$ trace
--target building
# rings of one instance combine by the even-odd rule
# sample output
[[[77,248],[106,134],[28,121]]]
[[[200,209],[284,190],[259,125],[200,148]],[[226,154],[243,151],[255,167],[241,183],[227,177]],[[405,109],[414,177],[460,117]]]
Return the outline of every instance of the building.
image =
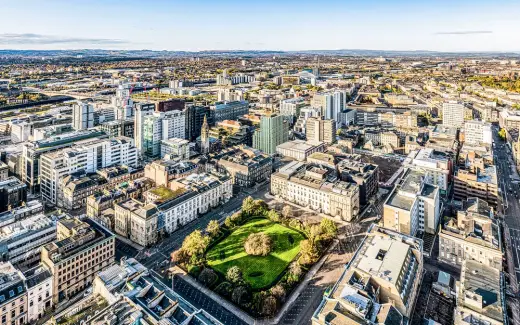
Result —
[[[311,164],[306,164],[295,161],[281,168],[278,172],[271,175],[271,194],[298,205],[310,208],[319,213],[323,213],[340,219],[346,221],[354,220],[358,215],[360,206],[359,199],[359,187],[355,184],[344,182],[337,177],[336,171],[323,166]]]
[[[186,119],[184,111],[169,111],[167,112],[156,112],[144,118],[143,127],[143,149],[142,153],[150,158],[159,158],[161,151],[161,141],[173,138],[177,138],[184,139],[185,135],[185,125]]]
[[[304,99],[300,97],[295,97],[297,98],[286,99],[281,101],[280,104],[279,111],[280,115],[284,116],[288,119],[292,125],[297,117],[300,116],[300,109],[306,106],[305,100]]]
[[[422,280],[423,268],[422,241],[390,230],[373,225],[369,229],[365,238],[344,270],[337,282],[325,296],[311,319],[313,325],[328,325],[335,324],[339,325],[362,324],[406,324],[410,323]]]
[[[321,115],[321,110],[318,108],[308,107],[304,107],[300,109],[300,113],[296,122],[294,125],[294,131],[299,133],[306,134],[306,131],[307,119],[311,117],[320,117]]]
[[[459,132],[458,128],[449,126],[441,125],[437,125],[429,129],[428,141],[426,144],[426,148],[432,148],[439,151],[451,152],[455,153],[458,149],[459,145]]]
[[[390,194],[384,204],[384,210],[382,222],[385,228],[391,229],[410,236],[418,236],[419,232],[435,234],[439,225],[441,206],[438,186],[427,184],[424,180],[423,173],[415,170],[406,170],[405,174]]]
[[[249,147],[241,146],[237,146],[225,150],[212,158],[216,160],[216,169],[220,172],[229,174],[233,184],[237,187],[251,187],[259,183],[269,180],[272,171],[273,159],[269,156],[258,150]]]
[[[276,152],[283,156],[292,158],[301,161],[305,161],[307,158],[309,156],[316,152],[325,152],[325,144],[322,142],[314,142],[302,140],[293,140],[281,144],[276,147]]]
[[[193,173],[197,172],[198,167],[195,163],[188,161],[162,160],[158,160],[145,165],[145,172],[144,176],[150,179],[158,186],[162,186],[169,187],[171,182],[176,179],[185,177]]]
[[[281,144],[288,141],[289,132],[289,128],[288,123],[283,116],[274,114],[267,116],[261,116],[260,128],[256,130],[253,136],[253,147],[262,151],[268,154],[272,154],[276,153],[276,147]]]
[[[42,263],[49,268],[53,276],[52,285],[53,303],[59,303],[70,298],[91,286],[97,273],[106,269],[114,263],[115,247],[115,236],[97,223],[89,219],[82,221],[68,216],[58,220],[57,226],[57,240],[42,247],[41,255]]]
[[[35,214],[18,219],[8,214],[0,229],[0,255],[2,261],[8,261],[19,268],[25,268],[37,264],[40,260],[40,250],[42,246],[56,239],[56,222],[41,213]]]
[[[0,181],[6,180],[8,177],[9,166],[5,163],[1,161],[0,162]]]
[[[35,322],[41,319],[46,313],[50,311],[53,305],[52,301],[53,291],[52,293],[53,287],[52,282],[53,278],[52,274],[48,268],[44,265],[40,264],[24,272],[25,281],[27,293],[27,302],[28,306],[27,313],[27,318],[29,322]]]
[[[190,145],[189,141],[184,139],[178,138],[171,138],[166,140],[162,140],[160,145],[161,151],[161,158],[164,158],[167,154],[171,157],[177,157],[182,160],[186,160],[190,158]]]
[[[417,150],[411,151],[403,163],[403,167],[412,169],[423,173],[424,177],[424,182],[431,185],[438,186],[441,194],[446,195],[448,192],[451,181],[451,176],[453,169],[453,162],[449,155],[441,151],[438,151],[431,148],[424,148]]]
[[[27,202],[27,185],[20,181],[18,178],[12,176],[0,181],[0,213],[18,207]]]
[[[73,105],[73,128],[78,131],[80,130],[92,128],[94,127],[94,109],[93,105],[86,103],[78,102]]]
[[[199,106],[189,106],[185,109],[186,123],[185,122],[186,129],[186,133],[185,138],[190,141],[194,141],[201,135],[201,131],[204,120],[205,117],[209,126],[215,125],[214,115],[215,111],[210,109],[209,107]]]
[[[248,125],[244,125],[238,121],[225,120],[217,123],[214,127],[209,130],[209,137],[216,141],[218,140],[225,147],[229,146],[244,145],[251,146],[254,131],[254,127]]]
[[[136,103],[134,106],[134,136],[135,146],[141,155],[143,154],[144,148],[143,135],[144,137],[144,121],[146,117],[152,115],[155,109],[155,103]]]
[[[110,139],[97,139],[87,140],[77,143],[73,147],[47,153],[41,155],[41,162],[42,172],[40,177],[42,200],[49,204],[56,205],[59,191],[59,181],[63,177],[76,172],[93,173],[99,169],[116,165],[124,165],[133,167],[137,167],[138,161],[138,155],[137,150],[133,145],[133,139],[124,137],[119,137]]]
[[[503,109],[499,114],[499,124],[501,128],[510,129],[519,129],[520,131],[520,112],[513,110]]]
[[[325,119],[322,117],[309,117],[306,122],[305,133],[308,141],[319,142],[323,142],[327,144],[332,144],[336,142],[336,124],[335,120]]]
[[[118,234],[125,237],[138,244],[144,247],[147,247],[154,244],[157,240],[158,230],[158,217],[157,219],[158,210],[156,204],[145,204],[134,199],[127,199],[127,200],[114,204],[114,231]]]
[[[483,158],[480,158],[471,153],[465,156],[464,165],[458,167],[454,176],[454,198],[460,200],[474,197],[479,198],[487,202],[491,206],[496,208],[498,203],[498,187],[496,167]]]
[[[106,133],[110,138],[122,136],[133,138],[134,136],[134,125],[135,121],[131,119],[127,119],[125,120],[116,120],[102,123],[97,127],[102,131]]]
[[[28,323],[28,318],[27,289],[25,285],[25,278],[21,271],[17,270],[10,262],[4,262],[0,264],[0,312],[2,324],[9,324],[20,325]]]
[[[464,260],[461,270],[461,280],[458,286],[457,305],[454,314],[454,325],[471,325],[476,324],[497,325],[508,324],[505,294],[505,282],[504,277],[501,271],[495,268],[485,265],[473,260]]]
[[[233,194],[232,181],[229,176],[216,173],[203,173],[199,174],[192,174],[184,178],[173,180],[171,186],[174,195],[163,203],[157,205],[160,212],[159,221],[159,231],[163,230],[169,233],[173,232],[181,226],[193,221],[201,215],[208,212],[210,208],[214,208],[229,201]]]
[[[453,127],[460,128],[464,128],[464,111],[465,109],[464,104],[456,101],[449,101],[443,103],[442,112],[443,125]]]
[[[161,101],[157,103],[156,110],[158,112],[180,111],[184,111],[185,107],[185,102],[183,99],[179,99],[173,98],[175,99],[170,99],[165,101]]]
[[[379,186],[379,168],[376,164],[365,163],[361,161],[359,155],[348,155],[345,159],[341,160],[337,165],[337,169],[341,180],[347,182],[356,183],[359,187],[360,205],[363,206],[369,203],[370,198],[377,194]]]
[[[464,125],[464,139],[465,143],[474,144],[481,144],[490,146],[492,143],[492,132],[491,123],[475,120],[466,121]]]
[[[209,129],[209,125],[208,125],[206,116],[204,116],[203,125],[202,123],[201,129],[201,133],[200,140],[201,138],[200,150],[202,154],[208,154],[210,151],[210,146]]]
[[[217,101],[221,102],[224,101],[232,102],[233,101],[243,101],[245,98],[245,91],[241,89],[231,88],[229,88],[225,87],[227,88],[222,88],[218,89],[217,94]]]
[[[321,109],[321,116],[323,116],[329,120],[333,120],[337,121],[339,113],[345,110],[347,97],[346,91],[340,90],[324,93],[318,93],[314,95],[311,101],[311,107],[317,107]]]
[[[209,107],[213,112],[214,119],[215,123],[226,120],[236,120],[239,116],[245,115],[249,113],[249,105],[248,101],[235,101],[233,102],[218,102],[214,104],[216,105]]]
[[[99,139],[107,138],[106,134],[97,130],[83,130],[52,136],[46,139],[31,142],[23,144],[21,161],[22,181],[26,183],[31,194],[32,193],[39,193],[40,189],[40,157],[45,153],[57,151],[57,150],[73,146],[76,142],[88,139],[98,138]]]
[[[493,209],[483,200],[476,198],[470,198],[465,201],[464,210],[457,212],[457,219],[451,219],[443,224],[439,236],[439,259],[444,262],[460,267],[465,260],[475,260],[483,264],[497,269],[502,270],[503,257],[502,246],[502,238],[498,222],[494,218]]]

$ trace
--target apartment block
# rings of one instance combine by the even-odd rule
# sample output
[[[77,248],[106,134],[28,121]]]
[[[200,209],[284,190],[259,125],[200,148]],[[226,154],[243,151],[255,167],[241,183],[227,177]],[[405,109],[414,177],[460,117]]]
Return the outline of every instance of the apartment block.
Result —
[[[170,111],[166,112],[155,112],[151,115],[145,117],[143,123],[143,135],[142,139],[143,143],[143,154],[150,158],[158,158],[161,153],[161,141],[176,138],[184,139],[186,131],[186,117],[184,111]]]
[[[288,141],[289,132],[289,128],[288,123],[283,116],[274,114],[272,115],[262,116],[260,122],[260,128],[256,130],[253,136],[253,147],[262,151],[268,154],[272,154],[276,153],[276,147],[281,144]]]

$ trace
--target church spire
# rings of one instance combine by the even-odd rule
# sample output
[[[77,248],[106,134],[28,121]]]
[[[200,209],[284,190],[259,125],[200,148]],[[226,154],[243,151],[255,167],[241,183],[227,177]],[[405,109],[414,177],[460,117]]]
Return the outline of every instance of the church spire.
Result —
[[[209,126],[207,122],[207,115],[204,115],[204,118],[203,123],[201,129],[201,153],[204,154],[208,154],[210,150],[209,135]]]

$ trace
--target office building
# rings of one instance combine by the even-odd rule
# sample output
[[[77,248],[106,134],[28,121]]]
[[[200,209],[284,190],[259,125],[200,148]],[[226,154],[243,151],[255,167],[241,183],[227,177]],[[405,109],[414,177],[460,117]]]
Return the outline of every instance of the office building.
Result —
[[[88,129],[94,127],[94,109],[93,105],[87,103],[79,102],[73,105],[73,128],[76,130]]]
[[[365,206],[373,196],[377,194],[379,186],[379,168],[376,164],[365,163],[361,161],[361,156],[357,155],[348,155],[336,165],[339,175],[339,176],[342,181],[354,183],[359,186],[360,205]]]
[[[271,194],[295,204],[299,205],[303,207],[308,207],[317,212],[326,214],[349,222],[357,218],[360,209],[359,198],[359,187],[355,184],[344,182],[338,179],[335,170],[323,166],[311,164],[306,164],[296,161],[290,163],[283,167],[277,172],[271,175]]]
[[[343,111],[346,107],[346,100],[347,96],[346,91],[337,90],[332,92],[323,93],[319,93],[314,96],[311,101],[311,107],[317,107],[321,109],[321,116],[324,116],[326,119],[338,121],[338,114]]]
[[[134,104],[131,98],[131,91],[133,90],[130,84],[125,83],[118,86],[116,90],[116,95],[111,98],[111,103],[114,108],[114,116],[115,120],[130,120],[134,115]]]
[[[161,153],[161,141],[173,138],[177,138],[184,139],[185,135],[185,126],[186,118],[183,111],[168,111],[166,112],[156,112],[144,118],[143,127],[143,135],[142,140],[143,149],[142,153],[149,158],[158,158]]]
[[[327,144],[332,144],[336,142],[336,124],[335,120],[325,119],[322,117],[311,117],[307,119],[306,126],[305,134],[308,141],[319,142],[323,142]]]
[[[27,185],[22,182],[16,177],[8,177],[0,182],[0,213],[20,206],[27,201]]]
[[[477,157],[474,153],[470,153],[466,156],[464,165],[458,167],[454,176],[454,195],[455,199],[460,200],[476,197],[485,201],[494,208],[497,208],[498,200],[498,187],[496,166],[492,165],[492,161],[488,161],[483,158]]]
[[[296,118],[300,116],[300,112],[301,108],[307,106],[304,99],[300,97],[295,97],[297,98],[286,99],[281,101],[280,104],[279,111],[280,115],[285,116],[290,123],[292,124],[294,123]]]
[[[226,120],[235,120],[240,116],[248,114],[249,110],[249,105],[248,101],[235,101],[233,102],[218,102],[214,104],[216,105],[209,107],[213,112],[214,119],[215,123]]]
[[[42,247],[41,255],[42,263],[48,267],[53,275],[52,288],[53,302],[58,303],[71,298],[85,289],[91,286],[97,273],[106,269],[114,263],[115,247],[115,235],[110,232],[95,222],[89,219],[81,220],[67,216],[58,220],[57,227],[57,240]]]
[[[216,170],[223,173],[228,173],[232,180],[232,184],[238,187],[251,187],[259,183],[269,180],[272,171],[273,159],[269,156],[258,150],[244,146],[236,146],[218,153],[213,158],[216,162]]]
[[[439,260],[457,267],[460,267],[465,260],[475,260],[483,264],[497,269],[502,270],[503,254],[502,249],[502,238],[500,228],[498,222],[494,218],[494,211],[486,202],[478,198],[470,198],[465,200],[463,210],[458,211],[456,219],[451,218],[443,224],[439,236]]]
[[[125,120],[116,120],[108,122],[103,123],[98,126],[99,130],[105,132],[110,138],[122,136],[133,138],[134,136],[134,119],[127,119]]]
[[[179,138],[170,138],[172,139],[162,140],[160,145],[161,149],[161,158],[163,158],[167,155],[178,158],[182,160],[186,160],[190,158],[190,142],[187,140]]]
[[[492,132],[491,123],[475,120],[466,121],[464,125],[464,142],[470,144],[479,144],[491,146],[493,140],[492,137]]]
[[[368,231],[367,235],[333,287],[325,296],[311,319],[313,325],[387,324],[410,324],[422,280],[423,268],[422,241],[372,224]]]
[[[158,231],[158,210],[156,204],[146,204],[134,199],[127,199],[127,200],[114,204],[114,232],[122,236],[127,238],[141,246],[146,247],[152,245],[157,241]]]
[[[136,103],[134,106],[134,136],[135,146],[141,155],[143,155],[144,149],[143,137],[144,135],[144,121],[146,117],[152,115],[155,109],[155,103]]]
[[[221,143],[223,147],[233,146],[240,145],[244,145],[251,146],[254,131],[254,127],[247,125],[245,125],[238,121],[224,120],[216,123],[216,125],[209,130],[209,138],[210,138]]]
[[[283,116],[274,114],[267,116],[262,116],[260,123],[260,128],[256,130],[253,136],[253,147],[262,151],[268,154],[272,154],[276,153],[276,147],[281,144],[288,141],[289,132],[289,128],[288,123]]]
[[[476,324],[497,325],[508,324],[508,319],[506,305],[505,284],[504,276],[500,270],[480,263],[473,260],[464,260],[461,270],[461,278],[456,301],[457,305],[454,312],[454,325],[472,325]]]
[[[325,152],[325,144],[322,142],[314,142],[302,140],[293,140],[281,144],[276,147],[276,152],[283,156],[288,157],[301,161],[305,161],[308,157],[314,153],[319,152]]]
[[[385,228],[391,229],[410,236],[417,236],[420,232],[424,233],[435,234],[439,225],[441,208],[439,188],[436,186],[428,184],[424,181],[423,173],[418,171],[408,169],[402,178],[390,194],[384,204],[384,210],[382,222]]]
[[[300,109],[300,113],[294,125],[294,131],[297,132],[304,134],[306,133],[306,128],[307,120],[311,117],[320,117],[321,115],[321,110],[318,108],[308,107],[304,107]]]
[[[449,101],[444,103],[443,102],[442,113],[443,125],[453,127],[460,128],[464,128],[464,108],[465,110],[464,104],[456,101]]]
[[[412,169],[423,173],[425,183],[432,185],[437,186],[443,195],[447,195],[451,180],[451,176],[453,168],[453,162],[449,155],[441,151],[438,151],[431,148],[425,148],[417,150],[411,151],[403,163],[403,167]]]
[[[185,102],[183,99],[179,99],[173,98],[175,99],[170,99],[165,101],[161,101],[157,103],[156,110],[158,112],[180,111],[184,111],[185,107]]]
[[[189,106],[185,109],[186,121],[185,125],[186,129],[186,134],[185,138],[190,141],[194,141],[201,135],[201,131],[205,116],[210,127],[215,125],[214,115],[215,111],[210,109],[209,107],[199,106]]]

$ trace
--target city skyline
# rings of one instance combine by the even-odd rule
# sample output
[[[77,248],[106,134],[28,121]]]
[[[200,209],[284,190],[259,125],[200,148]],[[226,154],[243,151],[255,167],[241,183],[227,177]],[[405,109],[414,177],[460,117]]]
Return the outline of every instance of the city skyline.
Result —
[[[359,3],[348,1],[330,1],[315,3],[308,1],[295,1],[251,3],[228,0],[215,3],[201,0],[184,3],[173,1],[154,0],[145,4],[135,1],[91,1],[87,3],[61,0],[43,3],[31,0],[3,3],[3,18],[0,22],[0,49],[43,50],[88,49],[198,51],[209,50],[279,50],[284,51],[358,49],[368,50],[465,52],[480,51],[514,52],[519,50],[520,35],[514,32],[520,29],[520,21],[516,18],[520,12],[520,4],[506,0],[502,0],[491,3],[482,1],[460,1],[453,3],[446,1],[426,1],[419,3],[403,0],[390,3],[375,0]]]

